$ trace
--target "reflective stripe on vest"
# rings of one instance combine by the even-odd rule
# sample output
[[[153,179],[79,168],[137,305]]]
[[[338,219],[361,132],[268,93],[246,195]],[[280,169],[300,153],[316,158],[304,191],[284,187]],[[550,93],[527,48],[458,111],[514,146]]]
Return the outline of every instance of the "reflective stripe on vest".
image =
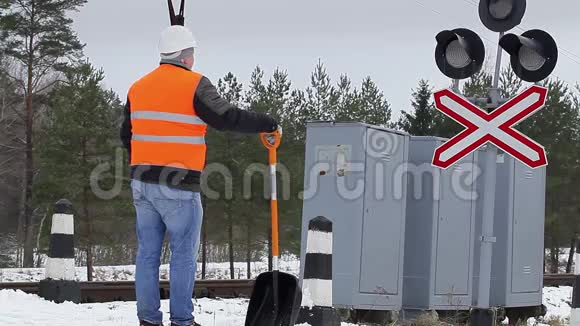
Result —
[[[201,144],[205,144],[205,140],[204,137],[197,137],[175,136],[160,136],[138,135],[133,135],[132,140],[148,142],[171,143],[194,144],[198,145]]]
[[[163,112],[155,111],[137,111],[131,113],[131,120],[143,119],[144,120],[160,120],[164,121],[185,123],[189,124],[198,125],[207,125],[199,117],[195,116],[180,114]]]
[[[205,143],[205,137],[207,125],[196,115],[193,100],[197,86],[202,77],[201,75],[181,68],[169,65],[162,65],[134,84],[129,93],[129,99],[131,111],[132,136],[131,147],[131,165],[144,165],[167,166],[175,167],[198,171],[202,171],[205,165],[206,148]]]

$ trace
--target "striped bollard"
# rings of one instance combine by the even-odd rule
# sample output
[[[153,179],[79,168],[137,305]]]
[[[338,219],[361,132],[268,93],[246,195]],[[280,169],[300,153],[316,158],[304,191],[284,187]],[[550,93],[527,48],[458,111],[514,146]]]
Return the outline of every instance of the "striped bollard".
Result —
[[[574,263],[575,261],[574,272],[575,277],[573,289],[571,310],[570,323],[571,326],[580,326],[580,239],[576,240]]]
[[[304,296],[302,301],[302,305],[299,316],[298,323],[307,323],[313,326],[332,326],[341,324],[340,318],[333,306],[332,301],[332,235],[332,222],[324,217],[317,217],[309,222],[309,231],[308,229],[306,256],[304,264],[304,274],[302,288]]]
[[[71,202],[65,199],[61,199],[55,205],[54,213],[52,219],[51,233],[48,258],[45,268],[45,279],[39,282],[39,294],[42,298],[59,303],[67,301],[76,303],[80,303],[81,299],[80,286],[76,280],[74,252],[74,221],[73,210]]]

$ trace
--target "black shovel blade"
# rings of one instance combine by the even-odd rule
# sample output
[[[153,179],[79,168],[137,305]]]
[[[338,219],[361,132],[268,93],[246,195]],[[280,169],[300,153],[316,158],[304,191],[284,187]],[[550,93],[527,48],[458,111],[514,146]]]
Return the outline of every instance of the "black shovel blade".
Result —
[[[246,317],[245,326],[294,326],[299,314],[302,297],[302,292],[297,278],[290,274],[275,271],[260,274],[255,282]],[[274,293],[278,293],[278,300],[275,300]]]

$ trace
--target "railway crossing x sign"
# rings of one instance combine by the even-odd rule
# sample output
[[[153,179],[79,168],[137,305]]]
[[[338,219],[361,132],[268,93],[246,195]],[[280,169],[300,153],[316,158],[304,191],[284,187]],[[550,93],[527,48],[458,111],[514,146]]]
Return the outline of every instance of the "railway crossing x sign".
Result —
[[[548,164],[544,147],[526,136],[522,133],[514,129],[514,126],[531,116],[544,107],[548,89],[538,86],[533,86],[493,111],[489,113],[474,105],[466,99],[448,89],[439,91],[434,94],[437,109],[467,128],[435,150],[432,164],[443,169],[447,169],[455,163],[487,143],[492,143],[515,158],[532,168],[542,167]]]

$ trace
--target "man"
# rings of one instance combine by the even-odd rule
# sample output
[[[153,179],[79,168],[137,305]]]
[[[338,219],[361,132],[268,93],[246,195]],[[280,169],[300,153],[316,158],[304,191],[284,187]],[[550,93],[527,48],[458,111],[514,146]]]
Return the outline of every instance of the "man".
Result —
[[[162,33],[159,45],[161,63],[159,67],[135,83],[129,91],[124,121],[121,128],[121,138],[130,155],[133,198],[137,216],[136,225],[138,248],[136,267],[136,281],[137,313],[141,325],[162,325],[158,285],[161,250],[165,233],[169,233],[171,254],[170,271],[170,311],[172,326],[194,325],[192,297],[203,212],[200,197],[200,177],[205,165],[206,146],[204,139],[208,125],[219,130],[227,130],[250,133],[272,132],[277,129],[277,122],[266,115],[242,110],[232,105],[219,96],[217,90],[206,77],[192,71],[196,42],[191,32],[183,26],[171,26]]]

